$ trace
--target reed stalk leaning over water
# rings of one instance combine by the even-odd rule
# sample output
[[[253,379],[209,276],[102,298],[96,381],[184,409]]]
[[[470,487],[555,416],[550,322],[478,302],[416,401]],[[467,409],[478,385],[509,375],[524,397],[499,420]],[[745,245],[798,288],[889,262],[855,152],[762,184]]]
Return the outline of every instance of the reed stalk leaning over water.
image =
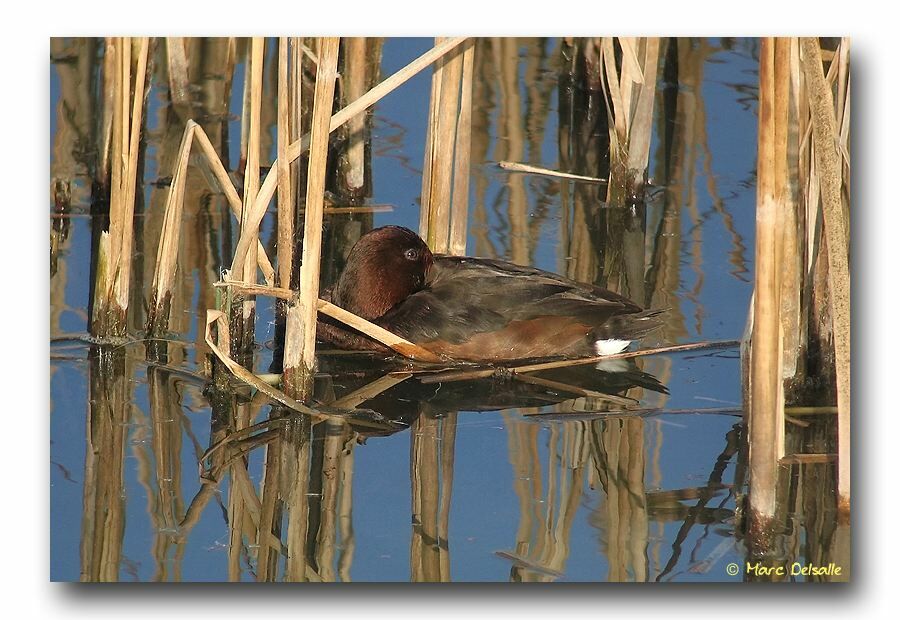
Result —
[[[822,58],[818,40],[814,38],[802,38],[800,43],[802,61],[808,92],[816,159],[822,198],[824,229],[828,254],[828,280],[832,313],[836,376],[837,380],[839,473],[838,482],[839,508],[844,517],[849,515],[850,505],[850,311],[849,234],[842,199],[844,169],[838,147],[842,142],[843,124],[837,126],[832,92],[822,72]],[[849,119],[849,113],[842,113],[842,120]],[[839,93],[843,92],[843,80],[839,86]]]

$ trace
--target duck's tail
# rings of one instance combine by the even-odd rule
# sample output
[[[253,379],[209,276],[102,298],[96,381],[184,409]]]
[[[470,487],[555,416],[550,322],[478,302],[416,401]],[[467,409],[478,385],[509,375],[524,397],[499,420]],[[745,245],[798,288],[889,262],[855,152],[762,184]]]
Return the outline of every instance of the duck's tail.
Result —
[[[645,310],[637,313],[621,314],[613,317],[608,320],[599,328],[595,332],[595,349],[598,355],[611,355],[623,351],[632,341],[641,339],[654,330],[662,326],[663,321],[659,318],[666,310]]]

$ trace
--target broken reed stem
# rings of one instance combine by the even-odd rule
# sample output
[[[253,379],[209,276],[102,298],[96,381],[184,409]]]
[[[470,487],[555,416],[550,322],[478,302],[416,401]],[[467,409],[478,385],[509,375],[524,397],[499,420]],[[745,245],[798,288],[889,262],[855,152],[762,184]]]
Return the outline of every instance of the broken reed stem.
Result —
[[[497,163],[501,169],[517,172],[543,175],[592,183],[605,183],[608,181],[602,178],[579,175],[568,173],[558,171],[517,162],[501,161]]]
[[[277,157],[276,164],[278,168],[278,245],[277,249],[278,285],[287,289],[290,285],[290,279],[292,270],[294,227],[294,203],[292,177],[286,151],[290,140],[290,127],[291,105],[289,94],[291,86],[288,80],[288,38],[280,36],[278,52],[278,100],[277,123]]]
[[[621,37],[617,39],[622,50],[621,68],[617,70],[613,38],[606,37],[601,40],[602,81],[609,119],[608,128],[610,139],[610,182],[607,189],[607,202],[618,202],[639,197],[643,189],[649,157],[650,143],[653,131],[653,109],[655,98],[660,42],[658,37],[641,38]]]
[[[419,362],[436,363],[443,361],[440,357],[433,353],[351,313],[329,302],[319,299],[317,303],[318,310],[329,316],[346,324],[380,342],[405,357]]]
[[[166,201],[163,226],[161,231],[152,286],[152,294],[146,329],[151,335],[159,335],[168,328],[171,299],[177,265],[184,197],[184,192],[190,153],[195,128],[198,124],[188,120],[179,149],[172,181]]]
[[[292,409],[306,414],[317,419],[324,420],[331,417],[308,407],[278,390],[270,386],[255,375],[233,360],[218,344],[222,343],[222,348],[229,348],[230,336],[227,317],[223,312],[216,310],[207,310],[205,341],[213,353],[234,376],[265,394],[271,399]],[[218,329],[218,337],[213,339],[212,328],[213,324]]]
[[[449,40],[427,52],[368,91],[362,96],[332,116],[329,125],[329,132],[333,131],[360,113],[397,88],[433,62],[449,52],[466,40],[466,37],[458,37]],[[260,223],[277,188],[278,162],[274,162],[261,187],[249,215],[249,229],[258,228]],[[287,149],[287,158],[291,163],[310,148],[310,137],[308,133],[300,139],[290,144]],[[242,264],[251,239],[242,231],[235,253],[235,264],[232,269],[236,273],[235,267]]]
[[[317,317],[316,304],[318,300],[325,182],[327,164],[329,129],[332,112],[339,43],[339,37],[325,37],[320,40],[310,140],[310,152],[307,179],[306,206],[300,280],[301,297],[297,306],[299,325],[294,321],[289,322],[285,340],[284,365],[284,382],[291,393],[295,393],[300,400],[306,400],[311,396],[313,371],[315,356],[315,342]]]
[[[112,183],[110,195],[110,222],[108,244],[101,243],[98,263],[106,263],[103,270],[98,269],[98,276],[103,272],[104,280],[98,279],[95,284],[95,294],[99,302],[94,304],[94,316],[92,320],[92,332],[99,336],[121,336],[125,335],[132,257],[133,223],[139,149],[149,45],[149,38],[138,38],[138,51],[133,98],[129,99],[131,92],[131,51],[132,43],[130,38],[115,39],[108,51],[115,55],[114,72],[114,94],[112,138]]]
[[[762,40],[759,72],[760,92],[757,179],[756,236],[756,265],[750,359],[750,395],[749,426],[751,531],[755,533],[754,537],[764,548],[776,509],[777,463],[783,452],[784,406],[783,401],[781,320],[781,257],[786,208],[782,191],[786,184],[779,176],[786,173],[786,161],[780,162],[780,156],[786,156],[786,149],[779,141],[786,140],[787,108],[785,99],[789,97],[789,44],[787,40],[768,37]]]
[[[170,190],[166,203],[163,228],[161,233],[146,329],[151,334],[160,334],[168,329],[170,299],[176,271],[187,168],[195,137],[209,167],[226,197],[233,214],[239,221],[242,210],[241,200],[213,146],[202,127],[192,120],[188,120],[182,140]],[[265,281],[270,285],[274,283],[274,271],[261,244],[257,239],[258,264],[263,273]]]
[[[328,130],[332,132],[358,114],[371,106],[407,81],[436,60],[454,49],[466,40],[466,37],[455,37],[430,50],[368,91],[362,96],[332,116]],[[257,228],[264,215],[269,202],[274,195],[277,185],[278,169],[277,161],[270,170],[261,186],[251,213],[251,222],[256,222]],[[292,162],[309,149],[311,136],[307,135],[289,145],[287,151],[288,160]],[[242,243],[239,239],[238,248]]]
[[[650,144],[653,128],[653,109],[655,100],[660,41],[660,37],[649,37],[644,40],[643,81],[637,88],[639,89],[638,98],[634,114],[628,133],[628,157],[627,164],[629,175],[634,177],[636,183],[643,187],[643,182],[649,162]]]
[[[448,252],[452,255],[465,255],[466,251],[471,148],[472,106],[475,42],[468,40],[462,53],[463,60],[460,108],[456,131],[456,138],[451,218],[449,244]]]
[[[837,383],[838,419],[838,459],[839,463],[838,488],[839,510],[849,515],[850,501],[850,284],[848,236],[841,196],[843,171],[840,154],[837,149],[840,139],[836,124],[832,93],[823,74],[820,48],[817,38],[800,38],[802,63],[807,85],[812,123],[816,165],[821,189],[824,229],[828,254],[828,280],[830,295]]]
[[[225,168],[208,136],[200,125],[197,125],[194,131],[194,135],[214,176],[225,196],[233,215],[240,222],[243,209],[241,198],[238,194]],[[264,280],[270,285],[274,284],[274,269],[261,243],[257,238],[257,247],[258,265],[263,274]]]

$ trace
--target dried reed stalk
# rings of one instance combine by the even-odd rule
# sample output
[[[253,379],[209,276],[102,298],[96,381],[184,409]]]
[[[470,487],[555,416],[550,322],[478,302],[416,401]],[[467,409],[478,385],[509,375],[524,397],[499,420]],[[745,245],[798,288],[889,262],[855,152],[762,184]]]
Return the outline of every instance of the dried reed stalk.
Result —
[[[453,191],[448,252],[453,255],[465,255],[466,251],[468,226],[467,227],[471,150],[472,118],[472,97],[475,57],[475,41],[468,41],[463,51],[463,60],[460,108],[456,130],[456,137],[453,184]]]
[[[778,460],[784,453],[784,400],[782,375],[781,294],[783,227],[788,224],[784,192],[786,187],[787,102],[789,97],[789,40],[781,38],[765,38],[762,42],[760,56],[760,95],[757,179],[756,240],[756,265],[750,359],[750,403],[749,416],[751,535],[760,548],[766,547],[776,508],[776,485],[778,477]]]
[[[393,91],[436,60],[448,53],[465,41],[467,37],[457,37],[447,41],[427,52],[368,91],[362,96],[332,116],[329,126],[329,131],[333,131]],[[251,223],[261,221],[269,202],[274,195],[277,187],[277,162],[270,170],[261,186],[251,213]],[[288,146],[287,156],[291,163],[310,148],[310,138],[308,134]]]
[[[437,363],[443,361],[440,357],[423,348],[392,333],[342,308],[319,298],[316,305],[317,310],[361,332],[407,358],[422,362]],[[215,287],[228,287],[246,295],[266,295],[292,302],[297,302],[298,295],[294,290],[260,285],[249,285],[242,282],[231,280],[224,280],[214,284]]]
[[[292,270],[294,229],[294,201],[292,179],[290,172],[290,164],[287,159],[286,150],[290,140],[290,121],[292,110],[290,96],[291,85],[288,78],[288,37],[279,37],[278,71],[278,101],[277,134],[278,198],[278,246],[277,253],[278,275],[278,286],[289,289]],[[299,101],[294,103],[299,107]]]
[[[606,96],[608,114],[611,120],[609,124],[610,148],[610,182],[607,189],[607,202],[616,202],[641,196],[649,158],[650,140],[652,135],[653,115],[660,43],[660,38],[652,37],[639,39],[623,37],[617,38],[622,52],[621,68],[617,70],[613,39],[605,36],[600,43],[600,60],[603,64],[602,83]]]
[[[443,58],[436,64],[433,76],[425,157],[423,168],[422,202],[420,216],[420,234],[434,251],[447,254],[449,247],[451,194],[456,173],[448,162],[454,162],[454,152],[458,141],[465,152],[457,153],[457,160],[466,165],[464,174],[468,175],[468,154],[470,142],[470,128],[463,140],[456,136],[457,128],[471,127],[471,103],[469,104],[468,119],[462,119],[458,108],[463,70],[464,54],[458,52],[452,58]],[[457,200],[457,208],[467,207],[465,197]],[[436,46],[444,41],[436,38]],[[457,225],[457,235],[463,234]],[[467,191],[467,179],[463,182]]]
[[[650,37],[642,41],[643,57],[641,65],[644,79],[637,95],[637,100],[632,120],[629,127],[627,167],[631,174],[641,175],[641,184],[646,173],[649,160],[650,142],[653,131],[653,110],[655,98],[660,44],[660,37]]]
[[[97,142],[98,154],[97,170],[95,174],[95,181],[100,188],[109,189],[111,185],[110,172],[110,163],[115,94],[114,82],[115,82],[118,48],[115,38],[107,37],[104,41],[104,50],[102,70],[102,81],[103,85],[101,111]]]
[[[786,150],[784,156],[787,169],[783,179],[784,187],[779,191],[785,202],[787,224],[783,230],[783,267],[781,301],[781,309],[783,336],[783,356],[782,365],[783,379],[787,380],[786,389],[790,389],[795,377],[799,379],[804,373],[805,366],[802,362],[802,353],[806,351],[807,329],[803,318],[804,280],[803,274],[805,229],[806,214],[801,212],[798,190],[800,185],[801,147],[799,102],[801,98],[798,38],[792,37],[788,43],[789,85],[792,95],[789,102],[783,99],[779,101],[788,106],[788,110],[779,112],[779,116],[789,118],[784,128],[789,134],[782,142]],[[796,183],[788,181],[796,177]]]
[[[190,102],[188,71],[188,65],[185,50],[185,42],[183,37],[167,37],[165,41],[168,65],[169,95],[172,105],[178,107],[189,106]]]
[[[179,149],[172,181],[166,201],[163,226],[161,231],[152,286],[152,294],[146,330],[152,334],[159,334],[167,329],[170,309],[172,292],[177,265],[177,259],[180,237],[185,185],[191,145],[193,140],[194,130],[199,125],[189,120],[186,126]]]
[[[431,174],[427,176],[423,175],[422,210],[428,212],[427,228],[420,230],[429,247],[440,253],[447,253],[449,238],[452,179],[452,167],[446,164],[453,160],[453,153],[456,140],[455,132],[456,124],[455,119],[458,101],[461,57],[457,56],[445,63],[441,76],[440,97],[438,101],[432,101],[430,114],[434,116],[435,133],[429,153],[425,156],[431,158],[430,164],[425,169]]]
[[[267,384],[235,361],[224,351],[229,351],[230,332],[224,312],[216,310],[207,310],[205,342],[216,357],[234,376],[263,393],[271,399],[294,410],[308,415],[316,419],[322,420],[329,419],[330,417],[306,406]],[[212,325],[215,325],[218,331],[218,337],[214,338],[212,332]]]
[[[250,212],[259,188],[259,170],[261,158],[261,114],[263,90],[264,37],[254,37],[250,44],[248,76],[245,80],[245,104],[242,120],[246,128],[245,168],[241,217],[241,240],[245,240],[244,253],[240,256],[236,253],[232,263],[231,272],[246,282],[256,283],[256,270],[257,260],[256,249],[259,239],[259,224],[251,221]],[[237,333],[232,341],[233,353],[241,352],[246,355],[252,350],[255,327],[255,302],[251,300],[244,300],[234,307],[232,317]]]
[[[201,126],[197,125],[194,131],[194,135],[200,147],[205,159],[214,177],[225,196],[232,212],[240,223],[243,210],[241,198],[238,194],[230,178],[211,141]],[[274,269],[260,241],[257,238],[257,247],[258,265],[263,274],[264,279],[269,285],[274,285]]]
[[[95,281],[95,298],[92,332],[99,336],[123,336],[127,330],[126,319],[131,272],[134,204],[145,85],[149,47],[149,38],[139,38],[133,98],[129,98],[131,90],[131,61],[132,43],[130,38],[115,39],[108,51],[115,55],[114,100],[112,138],[112,182],[110,198],[110,224],[108,245],[101,243],[98,263],[103,265],[103,269],[98,268],[98,275],[102,272],[106,279]]]
[[[366,39],[359,37],[349,37],[344,39],[345,47],[345,69],[342,76],[342,83],[346,104],[352,103],[365,93],[367,80],[367,69]],[[365,184],[365,127],[366,119],[364,114],[360,114],[353,117],[348,124],[349,143],[347,149],[347,168],[345,176],[346,185],[351,194],[355,194],[361,191]]]
[[[317,303],[318,310],[367,335],[407,358],[420,362],[437,363],[444,361],[439,356],[392,333],[349,312],[329,302],[319,299]]]
[[[325,181],[329,135],[329,125],[332,112],[338,53],[339,37],[325,37],[320,40],[311,130],[309,165],[307,177],[306,206],[300,280],[301,297],[297,306],[299,327],[292,321],[288,323],[285,341],[284,364],[284,382],[287,389],[301,400],[309,398],[312,388],[312,376],[315,358],[316,306],[318,299]]]
[[[92,582],[118,582],[125,528],[124,461],[130,399],[126,352],[121,347],[108,350],[95,345],[90,356],[89,371],[90,396],[88,408],[83,493],[83,513],[80,544],[80,580]]]
[[[284,581],[307,581],[306,544],[309,515],[310,441],[310,422],[306,418],[286,424],[282,431],[283,444],[282,457],[283,461],[282,494],[287,515],[285,536],[286,552],[284,575]]]
[[[850,513],[850,307],[849,236],[842,199],[843,168],[838,147],[841,141],[839,128],[836,121],[832,92],[823,75],[821,53],[817,38],[801,38],[801,57],[808,90],[817,170],[821,187],[824,229],[828,254],[828,278],[832,316],[837,387],[838,415],[838,456],[839,465],[838,488],[839,509],[846,515]]]

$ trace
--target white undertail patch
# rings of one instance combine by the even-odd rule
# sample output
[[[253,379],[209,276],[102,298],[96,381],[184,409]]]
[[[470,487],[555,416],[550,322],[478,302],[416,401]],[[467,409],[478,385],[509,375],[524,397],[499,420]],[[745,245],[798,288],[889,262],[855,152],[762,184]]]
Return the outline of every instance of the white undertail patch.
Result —
[[[622,352],[631,344],[631,340],[624,340],[612,339],[602,340],[603,339],[594,341],[594,350],[598,356],[614,355]]]
[[[594,350],[598,356],[614,355],[623,351],[632,343],[628,340],[609,339],[605,340],[601,340],[594,341]],[[627,360],[621,359],[605,360],[600,361],[596,364],[595,368],[599,370],[611,373],[624,372],[629,368]]]

